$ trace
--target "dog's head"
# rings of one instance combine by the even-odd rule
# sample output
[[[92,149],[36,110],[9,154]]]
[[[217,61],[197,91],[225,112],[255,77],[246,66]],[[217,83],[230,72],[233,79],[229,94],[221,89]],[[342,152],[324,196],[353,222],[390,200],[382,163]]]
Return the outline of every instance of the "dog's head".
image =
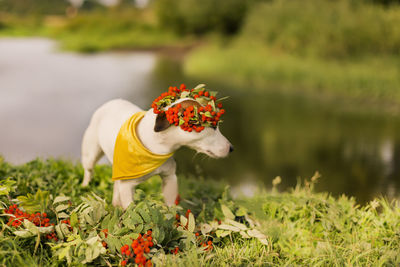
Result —
[[[220,131],[218,125],[204,127],[199,131],[188,131],[182,130],[180,126],[177,126],[169,121],[165,112],[157,114],[155,121],[154,131],[160,134],[160,137],[164,139],[167,142],[173,143],[174,141],[176,147],[182,146],[186,146],[214,158],[219,158],[226,157],[229,153],[233,151],[233,146]],[[185,99],[180,99],[171,105],[171,107],[179,107],[179,111],[181,112],[192,106],[198,108],[202,107],[201,103],[189,98],[183,98]]]

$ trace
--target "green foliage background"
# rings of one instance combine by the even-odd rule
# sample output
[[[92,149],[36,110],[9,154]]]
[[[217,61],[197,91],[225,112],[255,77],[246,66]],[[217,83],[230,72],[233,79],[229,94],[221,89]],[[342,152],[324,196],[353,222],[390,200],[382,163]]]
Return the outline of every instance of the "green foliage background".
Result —
[[[389,202],[384,199],[376,199],[364,206],[358,206],[354,199],[345,197],[334,198],[325,193],[315,193],[312,189],[320,176],[316,175],[310,180],[287,192],[278,192],[280,178],[274,181],[272,190],[268,192],[259,192],[253,197],[242,197],[231,199],[223,184],[194,178],[180,177],[179,182],[183,209],[192,208],[197,223],[210,221],[224,216],[219,208],[222,202],[237,215],[226,215],[243,221],[243,215],[248,214],[258,221],[258,229],[267,236],[267,245],[263,245],[256,239],[246,239],[234,232],[228,232],[228,236],[215,245],[214,251],[207,253],[200,253],[192,246],[177,255],[169,255],[157,259],[159,264],[167,266],[184,266],[188,264],[199,266],[228,265],[232,266],[253,265],[257,266],[288,265],[323,265],[336,266],[351,265],[355,266],[398,265],[400,261],[400,207],[398,202]],[[42,242],[35,251],[35,238],[22,238],[12,234],[5,224],[4,216],[0,216],[1,229],[0,234],[0,264],[7,266],[21,264],[32,266],[54,266],[65,265],[67,259],[59,254],[72,255],[69,261],[75,265],[87,258],[73,254],[72,245],[78,244],[87,250],[91,246],[78,240],[98,240],[95,233],[107,227],[112,234],[122,239],[106,240],[117,247],[125,242],[124,235],[135,235],[137,230],[127,231],[114,226],[113,217],[122,219],[122,223],[135,220],[133,214],[137,212],[143,213],[142,207],[148,206],[148,214],[141,214],[143,218],[153,218],[153,213],[166,210],[161,201],[161,180],[155,177],[140,185],[135,197],[135,205],[130,206],[125,214],[110,205],[111,193],[110,166],[96,166],[94,181],[89,188],[83,188],[79,185],[82,175],[82,166],[59,160],[36,160],[24,165],[14,166],[2,161],[0,167],[0,186],[14,187],[12,197],[47,189],[52,196],[64,195],[57,205],[62,205],[64,199],[70,198],[73,205],[55,209],[69,213],[74,209],[82,210],[88,209],[91,218],[104,209],[104,213],[96,215],[103,219],[97,224],[79,214],[80,235],[74,237],[68,242],[64,242],[52,247]],[[113,260],[113,248],[109,248],[111,255],[94,261],[88,265],[106,265],[105,259],[116,265],[119,259]],[[143,229],[154,228],[154,219],[143,224]],[[3,206],[11,200],[3,194],[0,198]],[[165,235],[174,233],[168,227],[163,230]],[[72,224],[76,226],[77,220],[71,215]],[[95,192],[98,197],[94,197],[91,192]],[[169,222],[165,219],[160,225]],[[100,233],[100,239],[105,237]],[[6,182],[11,180],[17,183]],[[108,213],[112,215],[104,217]]]

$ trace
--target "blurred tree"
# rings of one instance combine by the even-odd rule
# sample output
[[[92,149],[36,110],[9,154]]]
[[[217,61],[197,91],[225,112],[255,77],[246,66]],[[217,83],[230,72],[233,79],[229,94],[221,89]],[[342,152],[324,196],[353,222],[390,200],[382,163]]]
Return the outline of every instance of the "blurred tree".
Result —
[[[181,34],[193,33],[194,34],[202,34],[213,31],[217,31],[226,34],[231,34],[236,33],[239,29],[245,16],[249,3],[254,1],[234,0],[204,0],[200,1],[196,0],[156,0],[158,18],[161,25],[165,27],[170,28]]]
[[[66,7],[70,4],[65,0],[4,0],[0,2],[0,11],[18,14],[23,15],[27,14],[31,15],[31,14],[35,15],[40,14],[64,14]]]
[[[369,0],[369,1],[367,0],[367,2],[373,2],[371,3],[381,4],[387,6],[394,4],[400,4],[400,0]]]

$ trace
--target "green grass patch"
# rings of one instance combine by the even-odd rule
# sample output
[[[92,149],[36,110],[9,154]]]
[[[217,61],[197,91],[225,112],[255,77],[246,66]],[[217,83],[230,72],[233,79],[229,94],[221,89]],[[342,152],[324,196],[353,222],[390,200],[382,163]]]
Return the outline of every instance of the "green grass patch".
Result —
[[[111,50],[150,49],[160,48],[173,46],[178,48],[188,45],[193,41],[189,38],[178,38],[178,36],[170,31],[164,29],[159,26],[151,10],[139,10],[127,7],[125,8],[120,8],[109,10],[100,9],[87,12],[81,12],[75,17],[71,18],[59,15],[55,16],[20,16],[9,14],[4,14],[5,16],[0,19],[0,36],[39,36],[51,38],[58,40],[62,49],[82,52],[86,53]]]
[[[305,57],[278,52],[264,46],[239,42],[228,46],[220,45],[212,45],[196,50],[190,54],[184,64],[185,74],[196,79],[208,79],[232,85],[232,88],[242,88],[246,90],[267,90],[294,93],[298,93],[317,98],[359,100],[360,102],[385,104],[385,108],[396,109],[400,101],[400,71],[397,58],[386,56],[379,57],[373,56],[350,60],[329,60],[311,56]]]
[[[247,15],[240,32],[230,40],[211,41],[209,45],[194,51],[188,56],[184,67],[186,74],[196,79],[206,79],[213,80],[245,90],[271,90],[302,94],[320,99],[337,100],[334,104],[347,100],[351,105],[360,104],[367,106],[374,104],[379,109],[395,110],[399,112],[400,96],[400,70],[399,66],[400,50],[400,34],[398,25],[400,21],[400,9],[397,5],[389,8],[359,2],[343,1],[338,2],[313,0],[301,1],[284,1],[261,2],[252,6]]]
[[[64,24],[53,31],[52,35],[61,42],[61,46],[65,49],[86,52],[101,51],[105,50],[154,48],[173,45],[178,45],[178,39],[173,33],[161,29],[153,19],[151,14],[133,9],[105,11],[100,11],[81,14],[74,18],[66,20]]]
[[[94,179],[88,188],[82,188],[80,184],[83,173],[81,166],[68,162],[56,160],[36,160],[26,164],[17,166],[0,161],[0,197],[1,203],[0,264],[7,266],[22,264],[33,266],[52,266],[65,265],[68,261],[75,266],[87,261],[86,265],[119,265],[123,258],[117,247],[130,242],[141,232],[152,228],[157,249],[149,253],[154,263],[164,266],[239,266],[248,265],[263,266],[284,265],[341,266],[345,265],[362,266],[391,266],[400,264],[400,207],[398,202],[389,202],[384,199],[376,199],[364,206],[358,206],[353,198],[342,197],[334,198],[326,193],[313,192],[316,177],[287,192],[277,192],[277,181],[270,192],[260,192],[252,198],[241,197],[232,200],[224,184],[195,178],[180,177],[179,182],[182,200],[180,205],[168,208],[162,203],[161,178],[155,177],[141,184],[135,194],[135,203],[129,207],[127,212],[111,206],[112,183],[110,177],[112,169],[108,166],[96,166]],[[23,233],[36,230],[23,224],[17,229],[7,225],[8,218],[3,214],[4,208],[15,202],[29,211],[36,206],[47,209],[48,217],[59,227],[58,216],[67,216],[74,228],[70,232],[63,228],[57,242],[44,240],[41,235],[22,237]],[[213,238],[214,248],[208,251],[200,250],[194,232],[199,231],[200,227],[214,227],[215,232],[201,233],[200,237]],[[187,229],[180,229],[174,222],[176,213],[181,213],[190,208],[194,216]],[[181,252],[175,255],[168,252],[169,248],[179,246]],[[245,238],[246,233],[265,238],[263,243],[256,237]],[[107,249],[100,248],[102,240],[108,243]],[[103,229],[108,227],[109,237],[104,236]],[[134,214],[138,214],[143,218],[138,221]],[[27,198],[20,198],[28,193],[33,194]],[[234,225],[246,228],[238,231]],[[221,226],[214,219],[222,220]]]

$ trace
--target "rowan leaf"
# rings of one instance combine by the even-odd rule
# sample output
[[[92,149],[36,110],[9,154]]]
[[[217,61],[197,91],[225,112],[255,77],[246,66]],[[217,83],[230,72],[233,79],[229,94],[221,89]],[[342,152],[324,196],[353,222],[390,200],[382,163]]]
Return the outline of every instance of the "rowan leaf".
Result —
[[[36,235],[27,230],[20,230],[18,231],[14,231],[13,233],[17,236],[25,238],[28,238],[34,236]]]
[[[220,230],[221,229],[217,230],[216,229],[216,233],[217,237],[224,237],[230,234],[230,231]]]
[[[53,204],[61,203],[59,202],[64,202],[70,200],[70,197],[64,196],[58,196],[54,199]]]
[[[194,88],[192,89],[195,90],[201,89],[207,86],[204,84],[199,84]]]
[[[205,235],[212,231],[213,227],[210,225],[205,223],[201,225],[201,231],[203,235]]]
[[[226,219],[225,222],[240,229],[241,230],[246,230],[248,229],[246,225],[243,224],[230,219]]]
[[[235,216],[232,212],[226,205],[222,204],[221,205],[221,209],[225,217],[225,218],[229,219],[233,219],[232,220],[236,217]]]
[[[59,205],[55,208],[55,209],[57,213],[61,211],[65,210],[69,208],[69,205],[63,204]]]
[[[240,230],[240,228],[230,225],[226,224],[222,224],[217,227],[220,229],[232,231],[237,232],[241,231]]]
[[[188,230],[189,232],[193,232],[195,228],[195,219],[193,214],[191,213],[189,213],[188,224]]]

